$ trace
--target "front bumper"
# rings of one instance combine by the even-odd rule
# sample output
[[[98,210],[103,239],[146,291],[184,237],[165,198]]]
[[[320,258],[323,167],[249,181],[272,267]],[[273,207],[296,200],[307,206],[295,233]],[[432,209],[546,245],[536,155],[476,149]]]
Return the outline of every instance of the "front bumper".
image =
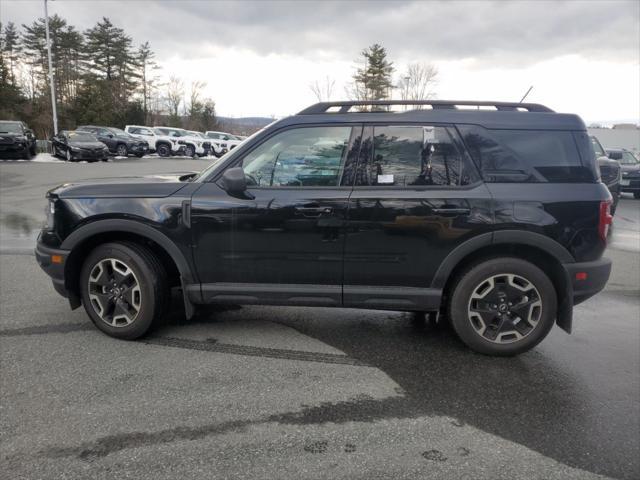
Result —
[[[571,282],[573,295],[573,304],[576,305],[586,300],[601,291],[605,286],[610,276],[612,265],[612,261],[606,257],[601,259],[589,262],[585,262],[568,264],[563,265]]]
[[[630,193],[639,192],[640,190],[640,177],[624,177],[624,175],[620,183],[620,187],[622,192]]]
[[[25,143],[17,142],[18,143],[4,144],[0,144],[0,156],[5,156],[10,157],[14,155],[23,155],[29,149],[29,145]]]
[[[64,297],[70,297],[65,286],[65,267],[70,251],[61,249],[52,248],[45,245],[38,239],[35,250],[35,256],[38,263],[45,273],[51,277],[55,290]]]

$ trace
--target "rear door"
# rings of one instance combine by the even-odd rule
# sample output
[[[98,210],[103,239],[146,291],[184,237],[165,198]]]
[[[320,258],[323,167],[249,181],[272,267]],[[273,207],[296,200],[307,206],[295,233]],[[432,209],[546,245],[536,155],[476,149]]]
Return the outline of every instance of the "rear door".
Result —
[[[489,229],[492,220],[490,194],[482,182],[454,127],[450,125],[374,125],[365,127],[358,165],[354,189],[349,201],[349,217],[345,250],[344,279],[344,306],[395,308],[401,310],[427,310],[439,307],[440,292],[430,289],[431,282],[442,261],[455,247],[468,238]]]

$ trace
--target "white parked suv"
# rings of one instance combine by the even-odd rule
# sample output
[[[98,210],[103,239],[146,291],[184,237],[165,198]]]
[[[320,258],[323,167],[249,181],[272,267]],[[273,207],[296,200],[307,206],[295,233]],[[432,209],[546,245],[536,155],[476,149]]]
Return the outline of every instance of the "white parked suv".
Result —
[[[148,141],[150,152],[157,152],[160,157],[167,157],[173,155],[185,155],[185,145],[179,144],[177,138],[165,134],[158,129],[145,126],[133,125],[127,125],[124,130],[132,136]]]
[[[184,129],[172,127],[158,126],[153,128],[164,133],[164,134],[177,139],[179,145],[185,145],[185,155],[191,157],[208,155],[212,143],[209,140],[199,136],[194,136]]]
[[[204,133],[206,137],[211,140],[212,144],[217,143],[227,150],[231,150],[240,144],[244,140],[232,134],[224,132],[214,131],[208,131]]]

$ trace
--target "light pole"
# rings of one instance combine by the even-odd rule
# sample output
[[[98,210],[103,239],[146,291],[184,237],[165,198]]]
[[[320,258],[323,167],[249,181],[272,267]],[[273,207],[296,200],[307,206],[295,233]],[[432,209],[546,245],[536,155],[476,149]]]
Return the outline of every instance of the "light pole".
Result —
[[[48,15],[47,0],[44,0],[45,16],[45,27],[46,41],[48,56],[49,75],[50,85],[50,89],[52,108],[53,119],[54,135],[57,135],[58,131],[56,103],[55,92],[54,77],[52,64],[51,45],[49,33],[49,26]]]

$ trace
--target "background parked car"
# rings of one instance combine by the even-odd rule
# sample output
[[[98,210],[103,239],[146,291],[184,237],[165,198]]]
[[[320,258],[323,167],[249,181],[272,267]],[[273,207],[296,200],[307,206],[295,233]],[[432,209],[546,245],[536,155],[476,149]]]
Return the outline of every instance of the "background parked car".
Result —
[[[135,137],[120,129],[111,127],[85,125],[77,128],[78,130],[87,131],[93,133],[100,142],[104,143],[108,147],[110,152],[120,156],[125,157],[131,154],[140,157],[149,152],[149,144],[145,141]]]
[[[614,215],[619,201],[620,195],[621,169],[619,164],[615,161],[610,159],[596,136],[590,136],[600,172],[601,180],[607,187],[612,195],[613,201],[611,208],[611,214]]]
[[[149,152],[157,152],[159,156],[164,157],[172,155],[183,155],[185,152],[185,145],[178,144],[177,138],[165,134],[159,129],[145,126],[127,125],[124,130],[131,135],[142,140],[146,140],[149,144]]]
[[[32,130],[22,121],[0,120],[0,156],[7,158],[18,158],[29,159],[36,154],[36,138]]]
[[[640,161],[631,151],[624,149],[608,149],[607,152],[610,158],[620,164],[622,169],[621,190],[623,192],[633,193],[635,199],[640,199]]]
[[[206,155],[211,145],[210,141],[204,139],[203,137],[190,135],[186,130],[180,128],[159,126],[153,128],[160,131],[164,134],[178,139],[178,144],[185,145],[185,155],[191,157]]]
[[[91,132],[78,130],[74,131],[63,130],[56,135],[52,137],[52,147],[53,155],[68,161],[77,161],[81,160],[96,161],[107,161],[109,156],[109,150],[107,146],[96,138]]]
[[[242,143],[243,139],[229,133],[224,132],[212,131],[205,132],[206,137],[210,139],[214,142],[218,142],[226,144],[226,149],[231,150],[237,146]]]

